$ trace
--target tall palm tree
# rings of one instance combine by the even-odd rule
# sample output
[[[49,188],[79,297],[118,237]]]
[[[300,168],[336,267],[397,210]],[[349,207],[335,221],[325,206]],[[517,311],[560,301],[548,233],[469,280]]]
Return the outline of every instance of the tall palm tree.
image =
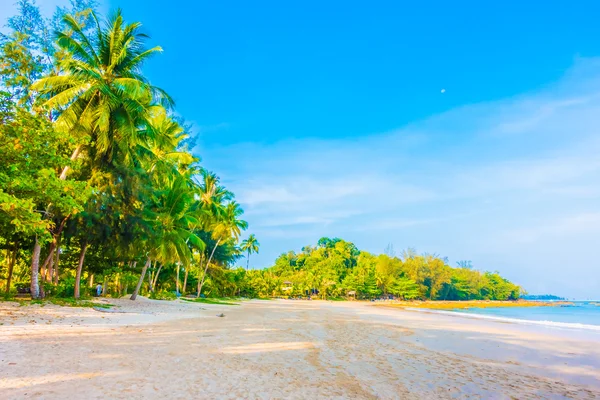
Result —
[[[202,278],[198,286],[198,291],[197,296],[199,298],[208,268],[216,250],[220,243],[224,240],[231,239],[238,240],[242,230],[246,230],[248,225],[246,221],[240,219],[243,211],[238,203],[232,200],[224,206],[223,209],[214,221],[211,231],[213,238],[217,239],[217,241],[213,248],[205,266]]]
[[[190,185],[191,181],[187,175],[176,176],[169,186],[158,191],[154,206],[148,213],[146,217],[149,223],[149,229],[153,232],[149,241],[147,261],[131,299],[135,299],[143,281],[146,270],[150,260],[155,260],[162,264],[176,263],[188,266],[192,257],[191,245],[204,252],[205,244],[193,231],[193,227],[198,225],[198,214],[193,206],[195,202],[195,187]]]
[[[150,115],[149,124],[141,129],[140,134],[142,139],[142,144],[138,146],[140,156],[143,157],[143,168],[150,174],[152,174],[154,179],[162,184],[165,182],[161,178],[184,173],[193,168],[193,164],[199,161],[186,151],[179,151],[180,144],[187,136],[182,126],[172,118],[164,107],[160,106],[153,106],[150,111]]]
[[[131,161],[132,151],[140,141],[140,128],[149,124],[153,105],[160,104],[170,106],[173,102],[164,91],[150,84],[140,71],[142,63],[158,52],[163,50],[159,47],[147,48],[144,43],[147,36],[140,32],[141,23],[125,24],[120,9],[102,26],[94,12],[90,15],[94,25],[90,36],[86,35],[83,25],[70,15],[64,16],[64,22],[70,31],[58,33],[57,44],[66,56],[60,61],[58,74],[45,77],[36,82],[32,88],[46,98],[45,107],[58,112],[55,127],[78,138],[79,143],[71,158],[76,159],[84,149],[83,143],[88,143],[87,152],[97,161],[110,162],[117,152],[122,160]],[[66,175],[68,168],[64,168],[61,176]]]
[[[224,212],[224,204],[229,201],[233,200],[233,194],[220,184],[219,178],[215,174],[205,170],[201,170],[201,179],[198,184],[199,188],[199,198],[201,207],[206,211],[207,219],[204,220],[205,226],[207,228],[214,224],[214,221],[222,216]]]
[[[260,245],[260,244],[257,240],[254,234],[250,234],[248,238],[243,241],[242,242],[240,247],[242,251],[246,251],[247,253],[247,271],[249,268],[249,259],[251,254],[254,253],[258,253]]]

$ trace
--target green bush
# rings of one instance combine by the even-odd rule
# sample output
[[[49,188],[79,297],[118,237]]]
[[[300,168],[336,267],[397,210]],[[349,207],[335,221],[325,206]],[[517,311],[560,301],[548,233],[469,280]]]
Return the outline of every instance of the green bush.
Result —
[[[75,277],[66,277],[59,282],[59,283],[55,288],[54,296],[61,298],[72,298],[74,295],[74,291]]]
[[[4,292],[2,292],[1,296],[2,300],[7,301],[11,301],[15,299],[15,294],[16,296],[17,292],[15,288],[11,288],[9,292],[8,293]]]
[[[150,299],[163,300],[176,300],[177,298],[176,294],[174,292],[163,290],[159,291],[156,291],[151,293],[149,297]]]
[[[58,298],[74,298],[75,277],[67,277],[62,279],[57,286],[51,285],[49,290],[52,296]],[[80,298],[90,298],[92,293],[93,289],[88,288],[83,280],[82,281],[80,287]],[[48,292],[48,289],[45,290]]]

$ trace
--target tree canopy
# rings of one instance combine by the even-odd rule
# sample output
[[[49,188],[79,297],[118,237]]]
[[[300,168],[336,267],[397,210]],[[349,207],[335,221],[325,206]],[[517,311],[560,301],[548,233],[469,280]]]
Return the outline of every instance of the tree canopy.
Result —
[[[134,293],[132,299],[141,291],[156,295],[161,282],[160,274],[174,276],[179,289],[181,271],[184,278],[183,288],[197,282],[198,295],[212,271],[229,267],[239,256],[238,240],[247,223],[242,219],[243,212],[234,195],[221,184],[217,175],[204,169],[190,149],[190,128],[175,116],[174,102],[165,91],[152,84],[144,74],[143,65],[162,50],[148,44],[150,40],[138,22],[127,23],[118,9],[105,20],[94,9],[94,0],[73,0],[70,7],[57,9],[53,19],[44,19],[33,0],[19,0],[19,13],[8,20],[9,33],[0,38],[0,228],[1,270],[6,292],[29,289],[33,298],[62,294],[79,297],[89,291],[95,280],[116,294]]]
[[[419,254],[411,248],[403,252],[402,256],[383,254],[377,255],[358,250],[354,244],[338,238],[321,238],[315,247],[305,246],[300,253],[290,252],[283,254],[276,259],[273,266],[262,271],[251,271],[248,275],[247,290],[254,295],[263,296],[298,296],[315,295],[322,298],[354,296],[358,298],[369,299],[392,296],[404,300],[419,299],[442,300],[515,300],[519,298],[522,288],[501,277],[498,273],[481,272],[468,267],[451,267],[443,257],[427,254]]]

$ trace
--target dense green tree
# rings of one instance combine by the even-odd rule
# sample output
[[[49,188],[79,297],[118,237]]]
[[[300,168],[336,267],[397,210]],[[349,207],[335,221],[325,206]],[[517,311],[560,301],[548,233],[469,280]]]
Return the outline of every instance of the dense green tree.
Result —
[[[221,186],[217,176],[204,171],[189,151],[189,128],[171,114],[172,101],[165,92],[151,84],[142,72],[142,64],[162,49],[146,47],[139,23],[127,24],[118,10],[105,22],[92,10],[95,0],[72,0],[69,8],[58,8],[52,21],[42,18],[34,0],[19,0],[19,14],[9,21],[11,32],[0,40],[0,77],[3,90],[0,94],[0,220],[3,276],[8,278],[7,290],[11,290],[10,276],[20,260],[31,258],[30,282],[34,298],[42,294],[45,286],[54,294],[81,296],[86,282],[88,286],[100,281],[105,289],[119,295],[135,286],[133,298],[145,290],[179,288],[179,270],[185,268],[185,288],[190,270],[203,270],[203,274],[190,275],[191,280],[227,283],[224,292],[239,284],[244,275],[228,270],[239,256],[238,242],[240,233],[248,225],[240,218],[242,211],[232,194]],[[38,269],[45,284],[38,286]],[[60,32],[54,38],[51,27]]]
[[[274,289],[275,295],[303,295],[312,288],[319,289],[319,294],[322,298],[341,296],[354,292],[357,298],[369,299],[391,295],[401,299],[463,300],[474,299],[509,300],[518,299],[521,289],[495,273],[482,273],[470,268],[451,268],[445,259],[430,254],[420,255],[413,249],[408,249],[402,253],[402,258],[386,254],[374,255],[357,249],[353,244],[340,239],[321,238],[316,247],[305,246],[300,253],[288,252],[277,258],[273,266],[262,271],[254,271],[248,275],[244,285],[246,294],[264,296],[268,292],[264,288],[263,276],[277,277],[280,286]],[[282,286],[282,282],[291,282],[292,288]]]

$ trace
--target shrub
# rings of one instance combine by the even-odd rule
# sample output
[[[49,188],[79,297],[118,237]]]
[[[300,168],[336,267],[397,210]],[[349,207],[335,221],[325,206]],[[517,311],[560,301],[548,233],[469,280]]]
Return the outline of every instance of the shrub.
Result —
[[[51,286],[50,289],[52,292],[53,297],[62,298],[70,298],[74,297],[75,277],[66,277],[60,281],[60,283],[56,286]],[[93,289],[88,288],[83,279],[80,286],[80,298],[90,298]]]
[[[150,299],[163,300],[176,300],[177,298],[176,294],[174,292],[163,290],[159,291],[156,291],[151,293],[149,297]]]

